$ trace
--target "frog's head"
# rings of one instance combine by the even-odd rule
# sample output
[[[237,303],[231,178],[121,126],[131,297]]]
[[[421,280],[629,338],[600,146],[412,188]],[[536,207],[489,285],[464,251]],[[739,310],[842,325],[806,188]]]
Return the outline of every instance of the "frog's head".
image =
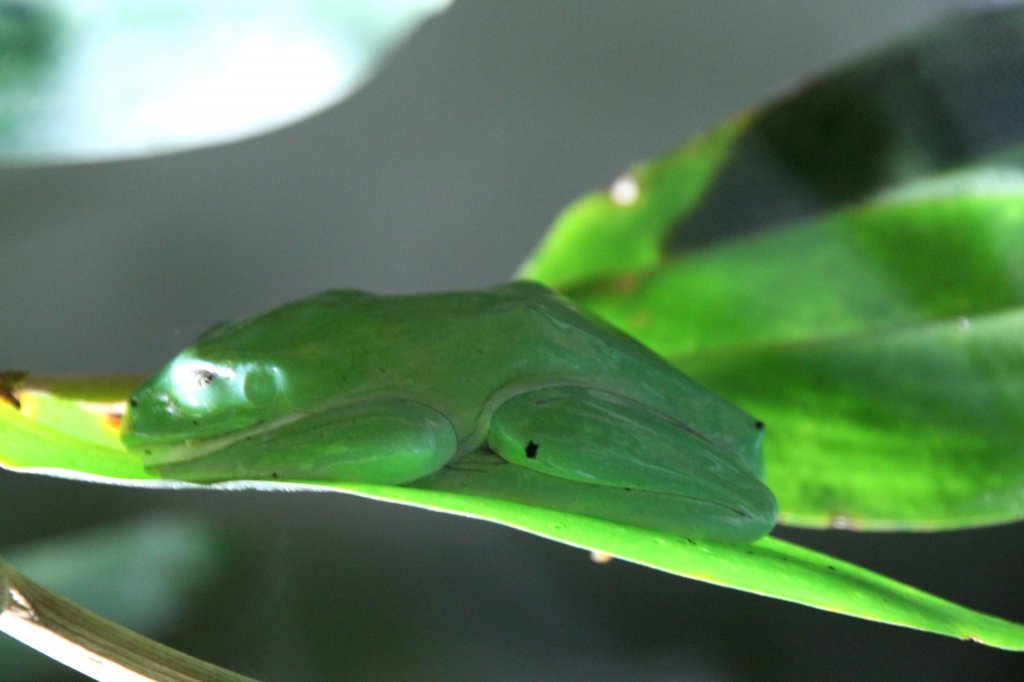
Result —
[[[317,382],[320,373],[307,367],[320,367],[324,345],[314,342],[335,330],[344,320],[354,316],[343,314],[353,305],[370,297],[366,293],[330,292],[285,305],[263,314],[210,328],[162,370],[139,387],[131,397],[122,429],[122,442],[131,449],[139,452],[146,464],[153,465],[197,457],[236,438],[269,428],[280,419],[293,416],[298,406],[290,402],[308,393],[297,386],[298,381]]]
[[[246,433],[275,418],[282,409],[280,397],[283,389],[283,373],[276,365],[266,362],[204,357],[193,348],[182,353],[161,371],[140,386],[130,398],[122,430],[122,440],[128,448],[142,452],[146,464],[159,464],[195,457],[223,439]]]

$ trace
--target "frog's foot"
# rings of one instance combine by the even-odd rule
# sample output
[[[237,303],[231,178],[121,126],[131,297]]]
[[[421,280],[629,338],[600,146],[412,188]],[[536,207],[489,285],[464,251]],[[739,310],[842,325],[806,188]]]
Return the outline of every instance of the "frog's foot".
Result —
[[[453,457],[457,449],[457,436],[449,420],[439,412],[421,403],[398,399],[379,399],[353,403],[298,417],[271,428],[251,433],[195,458],[153,466],[163,477],[200,482],[235,480],[282,479],[296,481],[317,481],[401,484],[423,477],[437,470]]]
[[[518,395],[500,406],[492,416],[487,445],[508,462],[551,476],[587,484],[664,496],[665,513],[699,507],[711,523],[748,526],[752,536],[766,533],[773,526],[776,509],[774,496],[740,459],[716,449],[712,441],[680,422],[646,405],[610,392],[575,386],[544,388]]]

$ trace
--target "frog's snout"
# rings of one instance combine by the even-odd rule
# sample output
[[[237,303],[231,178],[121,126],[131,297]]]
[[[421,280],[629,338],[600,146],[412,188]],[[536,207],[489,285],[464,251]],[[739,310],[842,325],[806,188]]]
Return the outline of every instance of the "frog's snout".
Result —
[[[167,392],[151,387],[144,386],[133,392],[129,399],[122,425],[121,435],[123,442],[127,445],[139,444],[144,442],[168,440],[179,429],[178,410]]]

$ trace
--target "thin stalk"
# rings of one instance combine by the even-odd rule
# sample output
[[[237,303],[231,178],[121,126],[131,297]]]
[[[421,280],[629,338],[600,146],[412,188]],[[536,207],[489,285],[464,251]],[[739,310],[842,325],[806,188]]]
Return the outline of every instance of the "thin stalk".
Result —
[[[67,599],[52,593],[30,580],[0,558],[0,630],[48,656],[96,680],[106,682],[255,682],[249,678],[193,658],[100,617]]]

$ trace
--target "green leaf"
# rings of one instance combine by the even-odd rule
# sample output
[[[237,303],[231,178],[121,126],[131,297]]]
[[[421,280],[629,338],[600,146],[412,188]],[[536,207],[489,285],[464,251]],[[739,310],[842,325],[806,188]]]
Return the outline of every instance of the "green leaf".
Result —
[[[154,516],[58,538],[53,538],[3,550],[4,558],[31,578],[77,603],[127,627],[154,636],[171,632],[200,607],[191,599],[211,584],[224,559],[221,538],[208,527],[193,521],[167,516]],[[57,667],[56,663],[12,639],[0,636],[0,658],[3,662],[3,677],[6,682],[38,679]]]
[[[1024,23],[1020,6],[960,17],[814,82],[786,99],[727,124],[674,153],[633,169],[608,191],[589,195],[567,208],[522,273],[559,290],[664,355],[686,372],[766,422],[766,480],[779,500],[781,522],[806,526],[928,530],[1008,522],[1024,518],[1024,371],[1019,316],[1024,309]]]
[[[1024,626],[972,611],[848,563],[769,537],[748,545],[699,541],[549,509],[490,498],[467,466],[407,487],[312,483],[301,481],[228,482],[218,487],[276,490],[324,489],[492,521],[561,542],[601,552],[675,574],[845,614],[979,642],[1004,649],[1024,650]],[[120,445],[115,417],[124,406],[111,402],[111,384],[98,386],[96,401],[89,401],[88,382],[78,384],[71,399],[55,391],[65,390],[52,382],[24,382],[9,389],[9,401],[0,401],[0,464],[8,469],[151,487],[181,487],[193,484],[155,479]],[[131,389],[130,382],[122,382],[122,397]]]
[[[569,295],[668,357],[736,352],[773,345],[836,339],[926,322],[1000,312],[1024,304],[1024,173],[984,171],[962,176],[940,178],[790,226],[716,244],[666,260],[650,271],[569,290]]]
[[[781,100],[732,120],[674,152],[635,166],[604,190],[582,198],[564,211],[519,274],[563,290],[648,269],[686,250],[729,237],[796,221],[866,199],[880,192],[949,170],[986,166],[1024,170],[1024,6],[1010,5],[999,9],[961,14],[814,81]]]
[[[71,0],[44,3],[0,0],[0,161],[8,163],[69,162],[148,155],[232,141],[284,126],[338,102],[366,81],[383,58],[428,16],[444,9],[451,0],[390,0],[374,2],[300,0],[288,3],[263,0],[203,2],[198,0],[103,0],[85,3]]]
[[[1024,464],[1021,460],[1024,411],[1024,307],[1003,313],[926,324],[842,339],[790,344],[732,354],[690,356],[677,362],[697,378],[737,399],[767,423],[766,450],[772,454],[766,468],[767,482],[780,501],[786,524],[882,530],[907,529],[930,530],[1003,523],[1024,517]]]

